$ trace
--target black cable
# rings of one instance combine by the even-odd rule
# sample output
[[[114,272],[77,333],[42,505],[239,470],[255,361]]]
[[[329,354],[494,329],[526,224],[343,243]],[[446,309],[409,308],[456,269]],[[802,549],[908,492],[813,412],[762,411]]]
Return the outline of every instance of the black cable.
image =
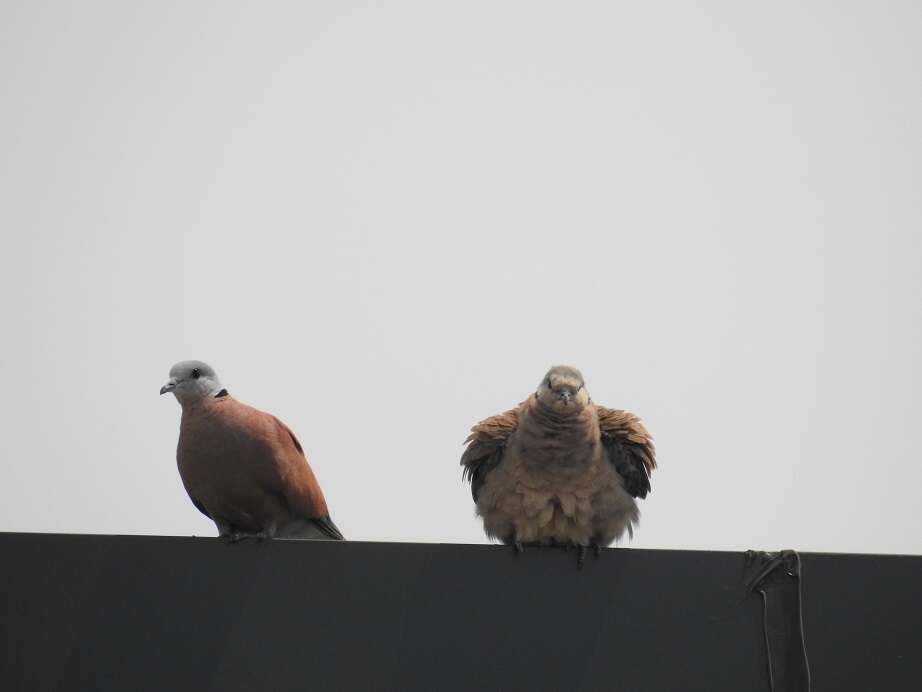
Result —
[[[801,560],[799,554],[795,551],[791,551],[796,561],[797,591],[797,601],[798,617],[800,641],[804,664],[807,684],[807,692],[810,692],[812,685],[810,665],[806,646],[804,624],[803,619],[802,590],[803,570]]]
[[[812,686],[810,666],[806,648],[803,619],[802,564],[799,554],[792,550],[786,550],[772,556],[766,553],[758,554],[767,561],[753,576],[745,581],[748,592],[758,591],[763,600],[763,633],[767,653],[768,673],[771,692],[789,692],[789,690],[776,690],[774,655],[772,648],[768,622],[769,618],[767,592],[764,583],[780,566],[784,566],[786,575],[796,580],[796,602],[798,634],[802,658],[805,685],[804,692],[810,692]],[[754,558],[757,554],[747,552],[747,560]],[[793,570],[785,563],[793,558]]]

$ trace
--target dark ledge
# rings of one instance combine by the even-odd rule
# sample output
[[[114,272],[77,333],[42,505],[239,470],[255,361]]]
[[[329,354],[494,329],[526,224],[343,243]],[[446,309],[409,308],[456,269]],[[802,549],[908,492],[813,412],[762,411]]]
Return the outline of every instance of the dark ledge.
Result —
[[[610,549],[577,571],[575,553],[554,549],[528,549],[517,557],[510,548],[468,545],[338,542],[248,541],[228,547],[213,538],[0,534],[0,690],[170,690],[204,692],[211,690],[522,690],[765,691],[769,690],[760,598],[745,594],[743,553]],[[804,623],[815,692],[918,689],[922,672],[922,557],[802,554]]]

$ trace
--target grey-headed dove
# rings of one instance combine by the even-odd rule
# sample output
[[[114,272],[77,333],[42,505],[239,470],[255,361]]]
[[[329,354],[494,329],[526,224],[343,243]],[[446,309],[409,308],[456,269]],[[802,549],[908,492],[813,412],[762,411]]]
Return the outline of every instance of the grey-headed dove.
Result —
[[[345,540],[330,517],[323,494],[294,433],[276,417],[247,405],[230,396],[211,367],[201,361],[184,361],[172,366],[168,382],[159,390],[161,394],[172,392],[182,407],[177,462],[183,484],[194,505],[215,522],[220,535],[235,540],[249,536]]]

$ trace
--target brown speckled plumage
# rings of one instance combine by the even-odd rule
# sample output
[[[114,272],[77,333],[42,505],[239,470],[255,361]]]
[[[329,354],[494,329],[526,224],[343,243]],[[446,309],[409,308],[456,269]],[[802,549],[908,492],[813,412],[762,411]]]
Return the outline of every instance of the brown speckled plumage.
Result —
[[[633,529],[640,515],[634,497],[645,497],[649,489],[649,475],[656,466],[653,442],[639,419],[631,413],[595,406],[585,393],[581,375],[573,368],[554,368],[534,395],[510,411],[483,420],[472,428],[461,462],[472,485],[472,492],[487,535],[507,543],[607,545]]]

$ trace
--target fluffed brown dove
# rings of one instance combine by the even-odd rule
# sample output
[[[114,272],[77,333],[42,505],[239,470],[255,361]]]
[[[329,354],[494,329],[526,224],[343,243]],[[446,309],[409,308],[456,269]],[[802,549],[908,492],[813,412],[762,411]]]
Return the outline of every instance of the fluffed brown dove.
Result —
[[[253,408],[231,397],[211,367],[201,361],[184,361],[172,366],[169,380],[160,390],[161,394],[172,392],[182,407],[177,462],[183,484],[195,507],[215,522],[220,535],[232,541],[251,536],[266,537],[345,540],[330,517],[323,494],[298,440],[287,426],[271,414]]]
[[[461,463],[472,486],[472,494],[487,535],[521,550],[522,544],[577,546],[581,565],[587,547],[598,549],[620,538],[626,531],[633,537],[633,527],[640,517],[635,498],[644,498],[650,490],[650,474],[656,466],[653,440],[637,417],[625,411],[604,408],[591,402],[581,373],[571,366],[556,366],[547,373],[534,395],[512,410],[483,420],[472,428]]]

